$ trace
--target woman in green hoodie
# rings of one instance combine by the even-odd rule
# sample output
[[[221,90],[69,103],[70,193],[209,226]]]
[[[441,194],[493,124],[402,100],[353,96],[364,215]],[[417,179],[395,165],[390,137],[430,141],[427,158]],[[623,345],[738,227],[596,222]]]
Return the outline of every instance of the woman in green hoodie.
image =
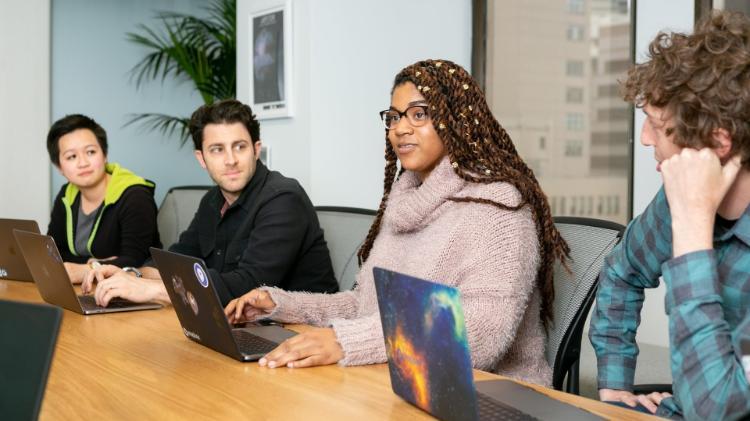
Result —
[[[80,283],[89,267],[97,261],[103,261],[121,267],[139,267],[149,257],[149,246],[161,247],[157,226],[157,209],[154,199],[154,183],[138,176],[117,164],[107,162],[107,139],[105,130],[92,119],[83,115],[67,115],[53,124],[47,136],[47,147],[51,161],[68,181],[61,189],[54,201],[48,232],[54,239],[62,256],[71,279],[75,283]]]

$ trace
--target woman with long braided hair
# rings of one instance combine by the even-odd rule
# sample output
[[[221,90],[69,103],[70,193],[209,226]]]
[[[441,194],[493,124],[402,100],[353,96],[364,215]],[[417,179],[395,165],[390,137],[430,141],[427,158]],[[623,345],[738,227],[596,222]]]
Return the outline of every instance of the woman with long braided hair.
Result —
[[[544,356],[546,337],[545,325],[551,320],[553,261],[565,258],[569,251],[552,221],[547,200],[532,172],[519,156],[509,136],[493,116],[478,85],[464,69],[450,61],[423,60],[405,68],[395,77],[390,108],[380,113],[386,129],[384,193],[373,224],[359,252],[361,268],[355,289],[330,295],[288,292],[273,288],[260,288],[230,303],[225,311],[232,322],[269,317],[280,321],[324,326],[291,338],[260,361],[261,365],[299,367],[336,363],[350,365],[385,362],[386,356],[375,293],[372,268],[376,265],[459,288],[461,293],[474,367],[549,386],[552,372]]]

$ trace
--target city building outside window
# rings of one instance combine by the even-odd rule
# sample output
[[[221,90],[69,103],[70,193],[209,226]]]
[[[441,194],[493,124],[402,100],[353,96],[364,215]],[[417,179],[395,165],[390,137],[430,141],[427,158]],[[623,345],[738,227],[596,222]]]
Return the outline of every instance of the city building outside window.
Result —
[[[628,0],[526,0],[522,1],[487,1],[485,76],[486,94],[493,112],[513,140],[520,154],[534,171],[548,197],[554,215],[584,216],[610,220],[625,224],[630,216],[629,186],[632,157],[632,107],[621,99],[618,81],[623,79],[632,62],[631,13]]]

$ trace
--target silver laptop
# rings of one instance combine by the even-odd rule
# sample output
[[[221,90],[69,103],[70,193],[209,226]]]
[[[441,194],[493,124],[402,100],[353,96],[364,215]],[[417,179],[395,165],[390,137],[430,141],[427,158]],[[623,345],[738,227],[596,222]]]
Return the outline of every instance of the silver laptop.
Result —
[[[240,361],[256,361],[277,347],[280,343],[297,333],[277,325],[256,325],[234,328],[229,324],[204,262],[200,259],[151,247],[151,252],[186,337],[202,345]]]
[[[98,306],[92,295],[77,295],[64,266],[62,258],[52,237],[18,230],[14,230],[13,232],[42,298],[47,302],[77,313],[86,315],[129,311],[157,309],[163,307],[158,303],[136,303],[121,299],[114,299],[105,307]]]
[[[36,233],[40,232],[37,224],[34,220],[11,219],[6,219],[0,218],[0,279],[7,279],[17,281],[33,281],[32,276],[18,247],[13,234],[14,229]]]

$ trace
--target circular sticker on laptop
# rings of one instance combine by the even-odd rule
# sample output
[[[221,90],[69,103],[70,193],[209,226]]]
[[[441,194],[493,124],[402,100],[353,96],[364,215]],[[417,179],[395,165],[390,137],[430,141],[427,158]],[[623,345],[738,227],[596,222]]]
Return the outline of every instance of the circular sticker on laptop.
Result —
[[[207,275],[199,263],[195,263],[193,267],[194,269],[195,274],[199,283],[205,288],[207,288],[209,284]]]

